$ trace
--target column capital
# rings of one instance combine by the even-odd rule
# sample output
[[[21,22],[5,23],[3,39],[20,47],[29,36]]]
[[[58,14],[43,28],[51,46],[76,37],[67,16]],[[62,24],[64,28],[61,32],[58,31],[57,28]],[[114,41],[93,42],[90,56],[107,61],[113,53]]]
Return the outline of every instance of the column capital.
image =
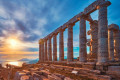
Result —
[[[53,33],[53,37],[58,35],[58,31],[57,33]]]
[[[42,44],[43,40],[44,39],[40,39],[39,42],[39,44]]]
[[[112,4],[111,3],[110,1],[105,1],[101,2],[101,3],[97,5],[97,9],[99,9],[101,7],[105,7],[106,5],[106,7]]]
[[[66,26],[68,27],[72,27],[76,24],[74,23],[70,23]]]
[[[108,30],[119,31],[119,26],[115,24],[112,24],[108,26]]]

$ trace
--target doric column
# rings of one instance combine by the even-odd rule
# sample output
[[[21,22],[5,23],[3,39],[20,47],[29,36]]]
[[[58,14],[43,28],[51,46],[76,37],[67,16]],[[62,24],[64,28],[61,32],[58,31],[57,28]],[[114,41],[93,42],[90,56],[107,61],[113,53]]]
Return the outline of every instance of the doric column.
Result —
[[[41,61],[44,61],[44,40],[42,38],[41,45]]]
[[[69,62],[73,61],[73,28],[74,24],[69,24],[68,27],[68,36],[67,49],[68,47],[67,56],[67,61]]]
[[[113,30],[110,30],[109,28],[108,33],[108,48],[109,56],[109,60],[114,61],[114,43],[113,34]]]
[[[80,49],[79,52],[79,61],[82,62],[86,62],[87,61],[87,57],[86,44],[87,40],[86,39],[86,22],[82,17],[80,20],[80,27],[79,40],[80,43],[79,44]]]
[[[108,60],[108,27],[107,12],[107,6],[111,4],[110,3],[109,1],[104,4],[105,3],[103,3],[98,6],[99,11],[98,22],[98,60],[97,65],[101,65],[107,62]]]
[[[120,62],[120,42],[119,44],[119,48],[118,59]],[[120,41],[120,29],[119,31],[119,43]]]
[[[119,44],[120,39],[119,30],[119,26],[115,24],[112,24],[108,26],[108,44],[109,42],[108,46],[109,54],[109,59],[113,61],[116,60],[113,58],[118,58],[119,56],[119,51],[120,53],[119,48],[120,42]]]
[[[45,39],[45,51],[44,60],[47,61],[48,59],[47,48],[47,39]]]
[[[39,39],[39,63],[41,60],[41,41]]]
[[[53,61],[57,61],[57,34],[54,34],[53,39]]]
[[[119,29],[116,31],[114,31],[114,36],[113,34],[114,38],[114,50],[115,58],[119,60],[119,56],[120,52],[119,50],[120,44],[120,40]]]
[[[49,37],[48,40],[48,61],[52,61],[52,54],[51,41],[51,37]]]
[[[97,57],[98,49],[98,22],[99,21],[95,20],[91,22],[90,23],[90,28],[91,30],[90,31],[91,35],[90,33],[91,37],[91,48],[92,46],[91,50],[92,48],[91,53],[91,59],[96,61]]]
[[[63,30],[61,29],[59,33],[59,59],[60,63],[62,61],[64,61],[64,39],[63,34]]]

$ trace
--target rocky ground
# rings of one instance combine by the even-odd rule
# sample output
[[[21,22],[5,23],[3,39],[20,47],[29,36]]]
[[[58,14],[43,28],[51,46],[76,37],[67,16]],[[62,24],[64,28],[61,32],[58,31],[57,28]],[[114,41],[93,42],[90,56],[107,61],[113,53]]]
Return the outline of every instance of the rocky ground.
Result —
[[[7,79],[11,80],[119,80],[119,75],[111,76],[111,70],[113,73],[113,70],[115,75],[115,69],[118,70],[119,66],[114,66],[110,67],[110,70],[106,73],[109,73],[109,75],[107,74],[105,74],[99,70],[95,70],[94,67],[88,66],[90,69],[86,68],[81,68],[81,65],[61,64],[63,65],[59,64],[45,63],[40,63],[38,64],[23,64],[23,66],[21,67],[13,67],[10,69],[3,68],[1,69],[0,70],[1,79],[0,80],[2,80],[2,76],[4,79],[5,80],[9,80]],[[85,67],[87,66],[82,66]],[[113,78],[114,77],[116,78]],[[118,79],[117,78],[118,76]]]

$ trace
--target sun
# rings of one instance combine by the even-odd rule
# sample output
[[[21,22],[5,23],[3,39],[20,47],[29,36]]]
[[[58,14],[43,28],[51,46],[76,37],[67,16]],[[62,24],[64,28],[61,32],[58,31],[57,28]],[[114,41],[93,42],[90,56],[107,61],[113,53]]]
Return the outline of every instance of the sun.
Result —
[[[8,40],[7,38],[7,43],[9,48],[13,49],[17,49],[18,48],[20,43],[19,40],[18,40],[14,38],[9,38]]]
[[[18,42],[16,42],[18,41],[14,39],[10,39],[10,41],[9,41],[11,46],[14,47],[16,46]]]

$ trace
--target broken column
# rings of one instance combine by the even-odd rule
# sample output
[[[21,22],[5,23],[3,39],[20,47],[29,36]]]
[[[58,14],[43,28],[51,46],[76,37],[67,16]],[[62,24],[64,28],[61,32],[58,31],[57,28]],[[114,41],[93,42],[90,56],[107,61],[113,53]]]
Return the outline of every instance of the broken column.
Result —
[[[44,60],[47,61],[48,59],[47,48],[47,39],[44,40],[45,44],[45,51]]]
[[[52,54],[51,41],[51,36],[49,36],[48,39],[48,61],[52,61]]]
[[[86,62],[87,61],[87,57],[86,44],[87,40],[86,39],[86,22],[82,17],[80,20],[80,28],[79,41],[80,42],[79,45],[80,49],[79,54],[79,61],[82,62]]]
[[[56,32],[53,36],[53,61],[57,61],[57,35]]]
[[[63,35],[64,30],[61,28],[59,34],[59,59],[60,63],[62,61],[64,61],[64,35],[63,37],[64,33]]]
[[[68,49],[67,52],[68,50],[67,55],[67,61],[69,62],[73,61],[73,28],[74,24],[69,24],[68,27],[68,40],[67,45]]]
[[[99,11],[98,24],[98,60],[97,65],[101,65],[107,62],[108,60],[108,27],[107,12],[107,7],[111,4],[108,0],[108,2],[99,4],[99,6],[97,7]]]

